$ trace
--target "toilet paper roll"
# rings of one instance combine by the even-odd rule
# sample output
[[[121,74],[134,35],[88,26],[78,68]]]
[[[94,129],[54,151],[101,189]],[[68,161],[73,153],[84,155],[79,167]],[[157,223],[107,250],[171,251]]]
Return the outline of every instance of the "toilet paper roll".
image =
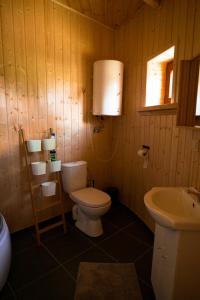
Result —
[[[140,149],[137,151],[137,155],[140,157],[144,158],[147,154],[148,153],[147,149]]]
[[[147,156],[144,160],[143,164],[143,168],[147,168],[148,167],[149,159]]]

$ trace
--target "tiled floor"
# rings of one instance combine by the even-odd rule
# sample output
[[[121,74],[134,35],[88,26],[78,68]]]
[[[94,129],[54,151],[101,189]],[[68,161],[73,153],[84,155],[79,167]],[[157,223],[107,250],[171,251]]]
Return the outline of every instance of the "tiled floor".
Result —
[[[96,238],[90,238],[82,233],[75,227],[70,214],[67,215],[68,223],[68,230],[67,234],[63,234],[62,228],[58,228],[43,235],[42,243],[42,247],[37,247],[33,231],[33,229],[28,229],[17,233],[12,236],[13,250],[13,258],[11,270],[7,284],[0,295],[0,299],[6,299],[10,300],[17,299],[36,300],[45,299],[52,300],[73,299],[76,277],[79,264],[81,261],[100,262],[134,262],[135,264],[143,297],[143,299],[148,300],[155,299],[153,293],[151,286],[150,279],[152,255],[153,235],[143,223],[129,210],[120,204],[116,204],[103,219],[104,232],[103,236]]]

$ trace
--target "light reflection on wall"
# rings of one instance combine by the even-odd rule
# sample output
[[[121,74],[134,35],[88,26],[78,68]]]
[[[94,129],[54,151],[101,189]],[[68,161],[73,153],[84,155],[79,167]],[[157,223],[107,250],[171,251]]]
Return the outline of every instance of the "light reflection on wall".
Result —
[[[200,116],[200,66],[199,68],[199,72],[198,87],[197,94],[196,109],[196,116]]]

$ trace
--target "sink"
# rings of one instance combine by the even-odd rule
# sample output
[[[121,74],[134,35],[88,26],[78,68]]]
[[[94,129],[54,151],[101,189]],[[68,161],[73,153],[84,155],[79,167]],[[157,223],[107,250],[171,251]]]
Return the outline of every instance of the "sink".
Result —
[[[200,231],[200,205],[197,201],[197,196],[188,192],[188,189],[183,187],[155,187],[145,194],[144,199],[145,205],[155,222],[162,226],[170,228],[176,230],[185,230]]]
[[[198,193],[194,188],[174,187],[155,187],[145,194],[144,201],[147,209],[155,221],[155,233],[151,279],[155,295],[157,300],[176,300],[185,299],[200,300],[200,294],[199,281],[200,275],[200,261],[199,257],[200,249],[200,205],[198,201],[197,195],[190,193],[193,192]]]

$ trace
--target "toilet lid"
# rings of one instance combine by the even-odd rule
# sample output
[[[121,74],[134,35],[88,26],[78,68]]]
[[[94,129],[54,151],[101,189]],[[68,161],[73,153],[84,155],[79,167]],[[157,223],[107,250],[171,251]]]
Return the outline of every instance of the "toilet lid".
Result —
[[[71,193],[71,198],[77,203],[79,203],[85,206],[92,207],[98,207],[105,206],[110,203],[110,196],[104,192],[94,188],[85,188]]]

